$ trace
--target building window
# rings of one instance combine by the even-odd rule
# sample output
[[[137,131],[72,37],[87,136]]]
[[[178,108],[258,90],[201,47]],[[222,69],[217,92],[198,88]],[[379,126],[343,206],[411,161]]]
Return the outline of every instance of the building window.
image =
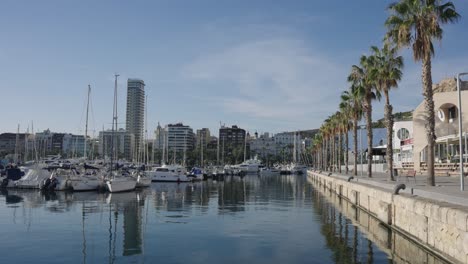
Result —
[[[409,134],[409,130],[405,128],[402,128],[397,131],[397,135],[398,139],[400,139],[402,141],[404,140],[409,139],[410,135]]]

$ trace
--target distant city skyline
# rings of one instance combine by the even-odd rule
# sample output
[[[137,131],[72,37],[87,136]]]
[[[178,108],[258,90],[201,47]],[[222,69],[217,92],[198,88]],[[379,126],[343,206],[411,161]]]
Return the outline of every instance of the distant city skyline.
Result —
[[[33,120],[35,132],[48,129],[52,131],[84,134],[87,86],[92,85],[89,136],[97,137],[100,130],[111,128],[114,73],[120,74],[118,87],[119,127],[125,128],[127,78],[137,78],[145,81],[148,98],[148,131],[151,138],[158,122],[165,124],[183,123],[195,129],[207,127],[214,132],[218,131],[220,121],[228,126],[237,125],[252,134],[256,131],[273,133],[318,128],[324,119],[336,110],[340,92],[348,87],[346,77],[352,65],[358,63],[361,55],[368,52],[371,45],[380,45],[385,29],[383,24],[388,14],[386,8],[391,1],[364,1],[356,8],[356,3],[333,0],[324,2],[308,1],[206,1],[191,2],[173,1],[169,2],[151,1],[122,2],[110,1],[59,2],[55,1],[3,1],[0,10],[0,22],[3,34],[7,40],[0,43],[0,88],[2,99],[2,120],[0,132],[16,132],[18,123],[24,133]],[[433,61],[433,83],[468,69],[468,52],[467,19],[461,19],[458,24],[445,26],[443,46],[436,42],[436,56]],[[403,79],[398,90],[390,93],[395,112],[413,110],[422,102],[421,87],[421,67],[413,61],[410,52],[404,51],[405,66]],[[375,118],[383,118],[383,103],[374,103]],[[465,18],[468,13],[468,5],[456,2],[457,11]]]

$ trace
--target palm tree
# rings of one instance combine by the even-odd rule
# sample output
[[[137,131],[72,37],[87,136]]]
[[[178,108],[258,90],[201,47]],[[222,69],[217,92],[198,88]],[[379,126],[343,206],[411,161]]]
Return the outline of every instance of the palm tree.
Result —
[[[321,155],[320,155],[322,147],[322,136],[320,132],[314,136],[313,143],[313,152],[315,157],[314,158],[314,167],[317,169],[321,169]]]
[[[372,46],[373,56],[375,59],[375,63],[371,73],[371,78],[375,81],[376,89],[385,95],[385,121],[387,132],[387,148],[386,155],[388,168],[389,172],[388,177],[389,181],[394,181],[393,168],[393,125],[392,106],[390,103],[389,93],[390,89],[398,87],[398,81],[400,81],[402,76],[403,60],[402,56],[397,56],[397,49],[394,47],[390,47],[388,43],[385,43],[382,49]]]
[[[413,58],[417,61],[422,61],[422,80],[426,114],[426,131],[428,144],[427,151],[428,185],[435,186],[434,165],[435,127],[433,93],[432,87],[431,58],[434,54],[433,40],[441,40],[443,35],[442,24],[453,23],[457,21],[460,16],[456,11],[453,3],[440,0],[402,0],[389,6],[390,14],[385,23],[388,30],[386,36],[387,39],[395,44],[398,48],[407,47],[412,47],[413,53]]]
[[[353,129],[354,161],[354,168],[353,170],[354,176],[357,176],[357,159],[358,155],[357,144],[358,144],[357,139],[357,135],[358,121],[362,118],[363,102],[363,97],[364,95],[362,87],[353,85],[349,90],[343,92],[341,96],[342,101],[340,104],[340,108],[344,112],[348,113],[352,120],[353,126],[352,124]]]
[[[340,142],[340,147],[343,153],[344,162],[346,175],[349,171],[348,163],[349,163],[348,153],[349,139],[348,134],[350,127],[350,119],[352,119],[349,109],[343,109],[341,104],[340,102],[340,107],[339,118],[340,122],[339,123],[342,135],[343,133],[345,137],[344,149],[343,147],[341,143]],[[344,105],[348,106],[347,104]]]
[[[350,75],[348,76],[348,80],[354,85],[360,86],[364,91],[364,103],[363,107],[366,112],[365,118],[366,116],[367,140],[367,158],[368,162],[367,175],[369,178],[372,177],[372,148],[373,144],[372,117],[372,100],[379,96],[378,92],[375,88],[374,81],[371,77],[370,73],[374,66],[375,62],[375,58],[372,56],[368,56],[362,55],[360,61],[360,65],[353,65]]]

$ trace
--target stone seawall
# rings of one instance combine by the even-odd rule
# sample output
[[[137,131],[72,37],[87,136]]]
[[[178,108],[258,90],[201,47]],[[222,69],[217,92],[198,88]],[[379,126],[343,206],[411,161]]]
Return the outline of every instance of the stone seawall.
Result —
[[[464,263],[468,263],[468,212],[467,207],[432,200],[406,194],[394,194],[388,190],[374,186],[359,183],[325,175],[312,171],[308,171],[309,180],[324,187],[329,190],[378,219],[384,224],[393,229],[404,234],[420,245],[448,259],[453,262]]]

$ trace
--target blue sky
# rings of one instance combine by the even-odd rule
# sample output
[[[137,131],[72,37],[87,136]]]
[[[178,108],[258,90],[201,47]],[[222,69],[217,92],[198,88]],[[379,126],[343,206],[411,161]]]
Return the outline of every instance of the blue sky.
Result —
[[[204,1],[11,1],[5,0],[0,3],[0,81],[2,119],[0,132],[13,132],[19,123],[23,132],[33,120],[35,129],[83,133],[87,84],[92,86],[92,109],[90,119],[90,128],[97,131],[112,126],[113,73],[119,73],[119,122],[125,122],[126,78],[140,78],[145,81],[148,98],[148,130],[154,130],[158,121],[162,124],[184,122],[195,129],[205,127],[215,130],[221,121],[227,125],[236,124],[252,132],[278,132],[292,130],[318,128],[324,119],[336,111],[340,93],[348,87],[346,77],[352,64],[358,63],[360,55],[368,53],[370,45],[380,45],[385,29],[383,24],[388,14],[386,8],[391,1],[360,0],[356,1],[271,1],[227,1],[222,0]],[[468,17],[468,4],[464,1],[454,1],[462,18],[458,24],[445,26],[445,35],[442,43],[437,43],[433,67],[434,82],[468,69]],[[407,111],[415,108],[422,101],[419,63],[414,63],[409,52],[404,50],[405,64],[404,76],[399,89],[391,94],[395,111]],[[374,117],[383,117],[383,105],[376,102]]]

